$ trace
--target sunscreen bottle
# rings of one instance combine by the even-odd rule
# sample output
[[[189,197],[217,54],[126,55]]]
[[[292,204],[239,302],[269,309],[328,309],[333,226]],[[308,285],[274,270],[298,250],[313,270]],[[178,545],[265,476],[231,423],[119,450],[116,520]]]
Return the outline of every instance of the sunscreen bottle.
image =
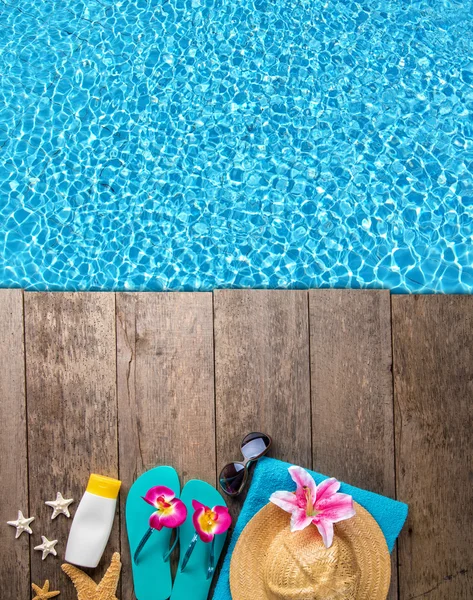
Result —
[[[91,473],[87,487],[74,516],[68,539],[65,556],[67,562],[83,567],[96,568],[102,556],[108,541],[114,521],[117,499],[121,483],[120,481],[112,478]]]

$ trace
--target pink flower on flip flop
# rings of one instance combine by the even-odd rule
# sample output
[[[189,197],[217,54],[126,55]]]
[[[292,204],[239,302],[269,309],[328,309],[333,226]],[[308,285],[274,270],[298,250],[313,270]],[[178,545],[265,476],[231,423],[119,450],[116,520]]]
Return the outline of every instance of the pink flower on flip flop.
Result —
[[[315,524],[322,537],[325,547],[329,548],[332,544],[334,532],[333,524],[355,516],[355,511],[352,496],[338,492],[341,484],[334,478],[326,479],[317,486],[311,475],[301,467],[291,466],[289,472],[297,487],[296,492],[279,491],[271,494],[270,501],[287,512],[291,514],[291,532],[298,531],[304,529],[311,524]]]
[[[164,527],[173,528],[180,526],[185,521],[187,514],[187,509],[184,503],[179,499],[175,497],[175,493],[171,489],[164,486],[156,486],[148,490],[143,499],[157,510],[150,516],[149,523],[150,527],[159,531]]]
[[[232,519],[226,506],[216,506],[210,508],[201,503],[193,499],[192,504],[194,508],[193,523],[196,531],[203,542],[207,543],[212,541],[215,535],[225,533],[230,527]]]

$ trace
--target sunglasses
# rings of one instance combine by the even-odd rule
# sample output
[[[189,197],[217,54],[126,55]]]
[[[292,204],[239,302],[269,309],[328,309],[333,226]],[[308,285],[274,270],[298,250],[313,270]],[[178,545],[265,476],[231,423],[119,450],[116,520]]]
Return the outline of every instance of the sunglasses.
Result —
[[[269,435],[258,432],[253,432],[244,437],[241,444],[241,452],[245,460],[241,462],[236,461],[226,465],[222,470],[219,477],[219,483],[222,490],[229,496],[237,496],[242,492],[248,480],[248,470],[250,465],[267,453],[272,443],[272,439]]]

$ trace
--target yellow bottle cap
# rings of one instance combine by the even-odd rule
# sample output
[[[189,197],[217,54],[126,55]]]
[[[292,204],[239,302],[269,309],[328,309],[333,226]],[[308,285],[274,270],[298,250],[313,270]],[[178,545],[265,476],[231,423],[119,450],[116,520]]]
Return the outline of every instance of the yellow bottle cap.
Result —
[[[120,489],[121,481],[109,477],[96,474],[91,474],[89,480],[86,491],[95,495],[116,500]]]

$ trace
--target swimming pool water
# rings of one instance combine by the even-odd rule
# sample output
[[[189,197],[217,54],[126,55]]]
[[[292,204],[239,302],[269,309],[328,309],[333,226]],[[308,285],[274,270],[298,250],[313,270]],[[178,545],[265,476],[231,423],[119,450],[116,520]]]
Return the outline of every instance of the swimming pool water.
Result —
[[[396,291],[473,292],[473,1],[366,0],[361,2],[325,0],[126,0],[0,1],[0,286],[44,290],[68,289],[207,290],[216,287],[385,287]]]

